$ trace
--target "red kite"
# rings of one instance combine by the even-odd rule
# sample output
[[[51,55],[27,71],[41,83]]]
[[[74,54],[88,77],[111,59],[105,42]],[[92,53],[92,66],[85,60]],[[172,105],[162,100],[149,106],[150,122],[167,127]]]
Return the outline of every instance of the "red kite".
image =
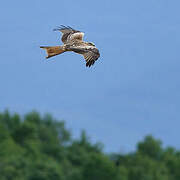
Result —
[[[45,58],[49,58],[58,55],[67,51],[72,51],[79,54],[83,55],[85,60],[86,60],[86,66],[89,67],[95,63],[95,62],[100,56],[99,50],[97,49],[93,43],[89,42],[84,42],[83,39],[84,33],[74,29],[69,26],[64,26],[62,25],[56,29],[53,30],[62,32],[62,36],[61,41],[62,39],[63,45],[61,46],[43,46],[39,47],[45,49],[47,53],[47,57]]]

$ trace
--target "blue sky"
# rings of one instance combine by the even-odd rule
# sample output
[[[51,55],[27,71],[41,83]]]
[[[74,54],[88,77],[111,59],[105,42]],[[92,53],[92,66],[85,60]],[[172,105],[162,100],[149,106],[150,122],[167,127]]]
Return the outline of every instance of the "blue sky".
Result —
[[[42,113],[49,112],[56,118],[65,120],[68,128],[72,130],[73,135],[77,137],[82,129],[85,129],[93,142],[100,141],[104,143],[106,152],[126,152],[134,150],[137,142],[143,139],[145,135],[150,134],[162,140],[165,146],[169,145],[180,149],[179,137],[180,117],[180,68],[180,19],[180,0],[152,0],[146,1],[142,0],[98,1],[70,0],[66,1],[62,0],[36,0],[26,1],[21,0],[11,1],[1,1],[0,12],[0,51],[1,55],[0,66],[0,112],[7,108],[12,112],[26,113],[34,109]],[[92,68],[85,68],[85,62],[81,56],[73,53],[66,53],[48,60],[44,60],[45,52],[38,47],[42,45],[59,45],[60,41],[60,33],[51,30],[60,24],[68,25],[85,32],[85,40],[95,43],[101,52],[101,57]]]

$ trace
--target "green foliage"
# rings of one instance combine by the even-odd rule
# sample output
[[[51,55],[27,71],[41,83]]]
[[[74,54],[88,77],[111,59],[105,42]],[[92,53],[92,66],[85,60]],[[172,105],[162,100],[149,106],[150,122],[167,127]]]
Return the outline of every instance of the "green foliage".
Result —
[[[102,152],[102,144],[100,143],[93,144],[90,140],[85,131],[82,131],[80,138],[75,140],[71,138],[71,133],[66,129],[63,121],[58,121],[48,114],[42,117],[36,112],[28,113],[23,119],[17,114],[11,115],[7,110],[3,113],[0,113],[0,180],[47,180],[51,179],[56,180],[110,180],[108,179],[117,180],[180,180],[180,152],[171,147],[166,148],[162,148],[161,141],[155,139],[151,136],[146,136],[144,140],[137,145],[137,149],[134,153],[124,154],[116,154],[108,155]]]
[[[162,152],[162,150],[161,143],[162,145],[161,141],[157,140],[156,140],[151,136],[146,136],[144,142],[142,142],[138,143],[138,150],[137,150],[138,152],[144,154],[142,155],[147,156],[154,159],[159,160],[161,158],[163,150]]]

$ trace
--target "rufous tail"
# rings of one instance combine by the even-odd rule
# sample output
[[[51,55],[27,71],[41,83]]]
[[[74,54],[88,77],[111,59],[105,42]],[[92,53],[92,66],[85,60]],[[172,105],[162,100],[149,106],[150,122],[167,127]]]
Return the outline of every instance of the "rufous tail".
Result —
[[[45,49],[47,53],[46,59],[47,58],[49,58],[60,54],[65,52],[64,48],[62,47],[64,46],[50,46],[52,47],[48,46],[40,46],[40,48]]]

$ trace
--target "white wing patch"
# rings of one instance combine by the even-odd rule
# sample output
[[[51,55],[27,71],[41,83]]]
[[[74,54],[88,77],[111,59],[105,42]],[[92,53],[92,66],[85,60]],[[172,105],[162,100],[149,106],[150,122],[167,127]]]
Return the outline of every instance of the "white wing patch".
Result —
[[[70,34],[69,40],[75,40],[73,39],[83,40],[84,34],[83,32],[77,32],[75,33],[71,35]]]

